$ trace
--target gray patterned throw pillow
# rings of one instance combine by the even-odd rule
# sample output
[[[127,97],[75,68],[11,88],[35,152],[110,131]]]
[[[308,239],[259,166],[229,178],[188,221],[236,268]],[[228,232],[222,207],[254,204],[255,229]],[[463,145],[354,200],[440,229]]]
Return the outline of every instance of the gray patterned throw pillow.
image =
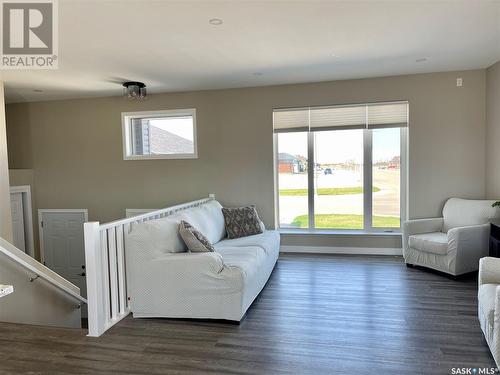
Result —
[[[224,217],[227,234],[229,239],[244,237],[259,234],[263,232],[260,220],[254,205],[250,206],[235,208],[222,208],[222,212]]]
[[[206,237],[199,231],[187,222],[182,220],[179,225],[179,233],[188,248],[190,252],[211,252],[215,251],[214,247]]]

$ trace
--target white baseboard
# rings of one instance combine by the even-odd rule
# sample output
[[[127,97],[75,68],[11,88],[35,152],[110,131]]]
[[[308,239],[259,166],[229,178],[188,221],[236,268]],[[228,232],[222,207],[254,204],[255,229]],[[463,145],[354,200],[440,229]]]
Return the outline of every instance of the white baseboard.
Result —
[[[384,248],[362,247],[336,247],[314,246],[302,246],[282,245],[279,250],[284,253],[306,253],[329,254],[343,254],[366,255],[402,255],[402,248]]]

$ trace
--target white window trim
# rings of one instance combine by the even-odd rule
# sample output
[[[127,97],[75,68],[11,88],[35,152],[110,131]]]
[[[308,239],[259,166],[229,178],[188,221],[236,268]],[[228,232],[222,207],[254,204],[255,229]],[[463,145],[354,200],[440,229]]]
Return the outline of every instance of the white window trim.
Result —
[[[372,168],[363,168],[363,183],[368,187],[364,189],[363,199],[364,225],[364,229],[356,229],[314,228],[310,225],[314,223],[314,184],[311,184],[310,166],[314,164],[314,150],[311,146],[314,141],[313,136],[313,132],[308,132],[307,138],[308,146],[308,187],[308,204],[309,228],[281,228],[280,224],[279,205],[279,182],[278,159],[279,150],[278,143],[278,133],[273,133],[274,157],[274,180],[275,202],[275,227],[279,229],[281,233],[292,234],[315,234],[364,235],[376,234],[385,235],[401,235],[402,227],[403,222],[407,220],[408,205],[408,140],[409,122],[408,126],[400,128],[400,210],[400,228],[372,227]],[[372,165],[372,129],[363,129],[363,159],[364,165]]]
[[[197,140],[196,109],[192,108],[190,109],[160,110],[156,111],[124,112],[121,113],[122,121],[122,131],[123,153],[123,160],[142,160],[175,159],[198,159]],[[193,141],[194,151],[193,153],[179,154],[144,155],[132,155],[130,139],[131,139],[130,128],[130,119],[148,117],[150,118],[155,117],[173,117],[176,116],[192,116],[193,120]]]

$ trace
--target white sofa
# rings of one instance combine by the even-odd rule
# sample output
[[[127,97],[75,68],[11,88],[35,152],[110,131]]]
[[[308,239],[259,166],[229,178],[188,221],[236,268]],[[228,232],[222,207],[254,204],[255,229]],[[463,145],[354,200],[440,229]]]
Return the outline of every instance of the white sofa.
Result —
[[[480,325],[495,361],[498,367],[500,367],[500,258],[485,257],[480,260],[479,267],[478,311]]]
[[[126,248],[127,282],[131,310],[134,317],[202,318],[240,321],[249,307],[265,285],[274,267],[279,255],[280,236],[278,232],[273,230],[265,230],[262,234],[230,240],[226,238],[222,206],[214,200],[197,207],[184,210],[164,218],[133,225],[125,240]],[[214,245],[216,252],[198,253],[186,253],[186,247],[178,233],[178,225],[181,220],[186,220],[204,234]]]
[[[479,258],[488,255],[489,232],[491,219],[499,216],[499,209],[490,207],[494,201],[490,200],[475,200],[451,198],[445,204],[443,210],[443,217],[408,221],[403,224],[403,254],[406,264],[423,266],[454,275],[458,275],[478,270]]]

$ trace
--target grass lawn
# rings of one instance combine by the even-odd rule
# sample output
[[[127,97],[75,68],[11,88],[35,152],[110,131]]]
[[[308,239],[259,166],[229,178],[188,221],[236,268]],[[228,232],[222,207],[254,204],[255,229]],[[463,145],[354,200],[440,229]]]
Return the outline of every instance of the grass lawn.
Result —
[[[363,229],[363,215],[345,214],[317,214],[315,217],[315,228],[352,229]],[[388,216],[373,216],[373,226],[376,227],[396,228],[400,227],[400,220],[398,217]],[[307,228],[308,224],[308,215],[303,215],[296,217],[292,223],[293,226],[301,228]]]
[[[355,194],[359,194],[363,193],[363,187],[344,187],[340,188],[317,188],[317,195],[342,195]],[[282,196],[307,196],[307,189],[280,189],[279,193],[281,197]],[[373,187],[373,192],[377,192],[381,190],[377,187]]]

